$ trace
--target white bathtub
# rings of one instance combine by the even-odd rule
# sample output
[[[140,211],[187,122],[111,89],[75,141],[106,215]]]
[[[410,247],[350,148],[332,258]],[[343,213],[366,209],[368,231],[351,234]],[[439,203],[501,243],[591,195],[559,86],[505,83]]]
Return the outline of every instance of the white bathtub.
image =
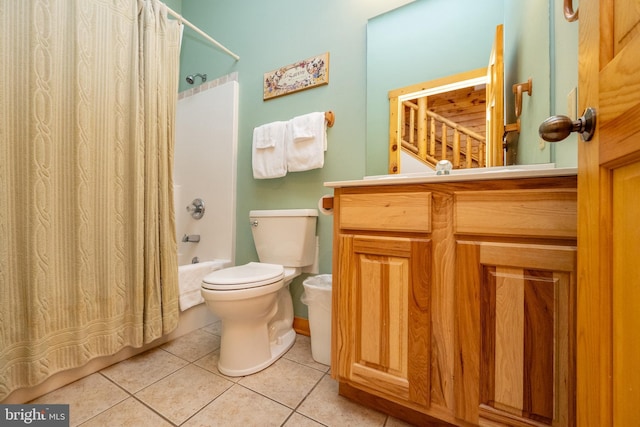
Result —
[[[200,292],[202,280],[205,276],[212,272],[232,265],[230,260],[215,259],[215,260],[206,261],[178,266],[180,301],[180,310],[183,311],[200,304],[204,302]]]

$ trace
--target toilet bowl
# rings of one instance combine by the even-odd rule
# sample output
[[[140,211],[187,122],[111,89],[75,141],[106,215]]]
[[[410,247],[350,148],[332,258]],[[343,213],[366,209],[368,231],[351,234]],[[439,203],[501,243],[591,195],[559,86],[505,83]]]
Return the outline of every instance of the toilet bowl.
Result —
[[[208,307],[222,320],[222,335],[218,368],[221,373],[231,376],[242,376],[257,372],[269,366],[290,348],[295,343],[295,332],[292,327],[293,319],[293,308],[288,286],[285,281],[284,267],[280,265],[252,262],[241,266],[233,267],[213,272],[203,279],[202,294]]]
[[[251,226],[260,261],[214,271],[203,279],[201,293],[209,309],[222,320],[222,330],[218,368],[221,373],[230,376],[243,376],[257,372],[269,366],[282,356],[295,342],[296,334],[293,328],[293,305],[289,287],[290,282],[302,272],[301,267],[313,264],[315,248],[315,226],[317,210],[251,211]]]

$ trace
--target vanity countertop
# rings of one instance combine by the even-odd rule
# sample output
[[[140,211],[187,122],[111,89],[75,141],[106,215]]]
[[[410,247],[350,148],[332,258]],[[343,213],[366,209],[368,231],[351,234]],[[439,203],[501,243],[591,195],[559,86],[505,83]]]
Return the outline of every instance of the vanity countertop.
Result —
[[[506,179],[515,179],[549,177],[573,176],[577,175],[577,168],[573,167],[559,168],[553,167],[553,163],[548,165],[518,165],[502,167],[494,167],[478,169],[462,169],[454,170],[448,175],[436,175],[436,171],[413,173],[367,176],[360,180],[353,180],[325,182],[323,186],[333,188],[408,184],[436,183]]]

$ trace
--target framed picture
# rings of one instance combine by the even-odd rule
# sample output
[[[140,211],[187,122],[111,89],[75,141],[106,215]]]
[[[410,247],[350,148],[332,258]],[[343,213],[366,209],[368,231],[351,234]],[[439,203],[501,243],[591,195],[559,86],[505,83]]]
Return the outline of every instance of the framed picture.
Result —
[[[263,85],[263,101],[303,90],[319,86],[328,84],[329,80],[329,52],[293,63],[264,74]]]

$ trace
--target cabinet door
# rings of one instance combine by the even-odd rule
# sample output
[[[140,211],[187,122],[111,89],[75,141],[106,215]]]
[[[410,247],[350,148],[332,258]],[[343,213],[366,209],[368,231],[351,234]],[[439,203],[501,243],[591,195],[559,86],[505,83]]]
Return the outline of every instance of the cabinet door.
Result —
[[[574,376],[575,283],[576,247],[480,242],[457,242],[456,300],[456,356],[455,377],[456,417],[477,424],[483,420],[505,425],[533,425],[567,426],[575,424]]]
[[[334,316],[336,335],[337,373],[340,378],[376,394],[407,402],[412,402],[423,408],[428,407],[430,398],[430,295],[431,243],[427,240],[404,238],[343,235],[339,236],[339,278],[334,306],[338,311]]]

